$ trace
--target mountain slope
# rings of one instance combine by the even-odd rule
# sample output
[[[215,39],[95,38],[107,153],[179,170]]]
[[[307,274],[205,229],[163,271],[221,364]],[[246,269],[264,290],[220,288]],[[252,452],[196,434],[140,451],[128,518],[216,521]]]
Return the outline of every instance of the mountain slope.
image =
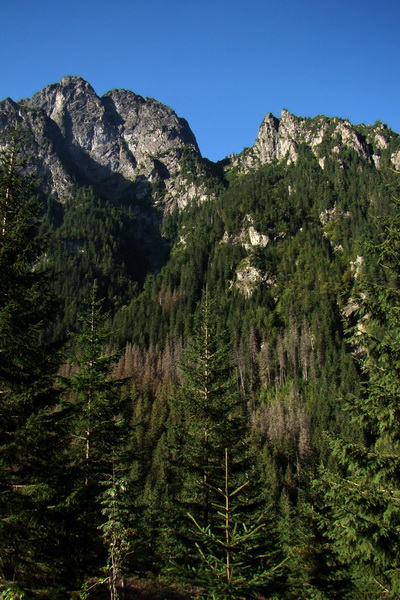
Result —
[[[59,320],[48,336],[61,340],[76,324],[76,314],[96,281],[103,305],[110,313],[110,347],[120,347],[124,353],[114,371],[133,410],[128,427],[135,456],[131,477],[141,487],[135,498],[139,546],[143,542],[146,569],[163,566],[173,545],[168,533],[175,529],[174,493],[182,484],[176,461],[186,434],[185,421],[194,417],[181,400],[185,383],[179,366],[196,333],[195,320],[207,297],[212,298],[214,335],[229,338],[236,392],[241,396],[262,472],[260,487],[277,506],[278,542],[294,550],[290,559],[294,586],[306,582],[305,592],[291,590],[284,598],[342,596],[339,589],[330,594],[330,583],[337,584],[329,543],[314,536],[308,516],[318,510],[318,501],[309,483],[318,476],[318,466],[333,463],[325,432],[336,432],[356,442],[363,440],[363,433],[342,410],[340,398],[359,396],[363,383],[356,337],[349,343],[348,327],[354,326],[357,334],[357,279],[362,275],[372,282],[386,279],[373,252],[368,251],[382,235],[381,217],[395,213],[391,199],[399,195],[400,137],[382,124],[354,126],[342,119],[324,117],[305,119],[283,112],[280,119],[267,114],[254,146],[215,164],[202,158],[191,133],[169,108],[126,91],[114,91],[99,98],[87,82],[71,76],[18,104],[9,99],[0,104],[0,133],[18,123],[24,131],[24,147],[31,172],[39,171],[44,212],[42,226],[51,243],[44,261],[59,276],[54,290],[63,302]],[[321,570],[323,582],[314,580]]]
[[[312,119],[297,117],[284,110],[279,119],[268,113],[260,127],[254,146],[215,164],[201,157],[195,138],[188,125],[169,108],[152,99],[143,98],[127,90],[113,90],[99,98],[89,83],[80,78],[69,76],[18,103],[8,99],[0,103],[0,133],[17,124],[24,132],[25,153],[31,158],[29,168],[41,176],[41,190],[48,196],[44,229],[51,233],[52,247],[49,258],[55,269],[65,273],[60,292],[67,306],[84,296],[95,277],[103,280],[103,292],[114,312],[129,304],[134,290],[140,291],[147,275],[161,272],[154,286],[174,290],[185,300],[186,319],[194,307],[210,271],[218,287],[225,295],[236,291],[248,300],[262,289],[281,300],[289,295],[285,286],[279,284],[282,260],[286,265],[283,278],[290,267],[286,248],[307,228],[312,227],[328,246],[333,262],[345,271],[357,259],[356,248],[368,229],[371,216],[387,203],[386,183],[393,177],[392,169],[400,166],[400,137],[379,122],[372,126],[353,126],[346,120],[320,115]],[[147,339],[160,340],[155,331],[150,332],[153,320],[150,316],[144,324]],[[120,330],[119,341],[131,337],[126,325]],[[124,321],[131,322],[125,310]]]

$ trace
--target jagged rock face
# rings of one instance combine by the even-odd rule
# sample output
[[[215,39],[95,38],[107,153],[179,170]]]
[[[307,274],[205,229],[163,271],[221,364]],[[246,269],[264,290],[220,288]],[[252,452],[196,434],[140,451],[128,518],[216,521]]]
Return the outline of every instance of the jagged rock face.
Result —
[[[320,166],[324,168],[327,151],[332,155],[338,154],[342,148],[352,149],[359,157],[379,167],[380,151],[388,148],[388,143],[382,132],[386,127],[380,125],[370,126],[368,132],[365,136],[361,135],[349,121],[335,117],[331,119],[322,115],[311,119],[307,119],[295,116],[283,108],[280,120],[268,112],[261,125],[254,146],[231,158],[231,165],[241,171],[246,172],[267,163],[284,160],[288,163],[296,162],[298,155],[298,146],[305,143],[318,158]],[[391,161],[396,169],[400,163],[400,152],[392,154]]]
[[[42,178],[44,191],[63,202],[72,194],[75,185],[93,185],[98,193],[114,198],[126,197],[134,199],[148,198],[164,211],[185,207],[190,200],[204,201],[210,195],[205,181],[186,177],[182,167],[183,152],[191,152],[198,162],[202,160],[195,138],[186,121],[178,117],[173,110],[153,99],[145,98],[126,90],[113,90],[99,98],[89,83],[79,77],[67,76],[58,83],[47,86],[31,98],[18,102],[8,99],[0,103],[0,146],[1,142],[1,130],[18,125],[25,131],[24,143],[27,156],[35,158],[31,168]],[[246,172],[273,161],[296,162],[300,145],[307,145],[318,159],[320,165],[323,169],[327,156],[336,157],[339,162],[342,148],[351,149],[362,159],[379,168],[382,153],[387,153],[392,166],[400,171],[400,151],[398,143],[390,145],[390,140],[398,136],[381,124],[365,127],[363,135],[346,120],[321,116],[305,119],[283,110],[279,119],[268,113],[262,123],[254,146],[230,157],[228,168]],[[151,194],[156,188],[162,192]]]
[[[21,103],[16,103],[9,98],[0,103],[0,131],[2,135],[7,130],[16,128],[23,132],[23,143],[26,156],[30,158],[28,168],[43,181],[43,188],[49,193],[53,192],[57,198],[67,198],[72,191],[73,181],[71,174],[73,170],[73,164],[68,153],[66,145],[59,129],[53,121],[41,110],[32,110]],[[0,136],[0,146],[7,145],[7,134]]]
[[[152,182],[159,180],[166,182],[166,204],[173,194],[168,195],[168,179],[179,177],[182,148],[189,149],[202,159],[194,136],[186,122],[178,117],[173,110],[152,99],[144,98],[126,90],[113,90],[99,98],[89,83],[78,77],[67,76],[59,83],[48,86],[31,98],[18,103],[8,100],[0,103],[0,127],[19,125],[29,132],[30,141],[26,151],[36,158],[36,167],[45,181],[45,189],[63,202],[71,192],[74,180],[83,184],[92,184],[104,194],[119,196],[128,188],[135,197],[147,196]]]

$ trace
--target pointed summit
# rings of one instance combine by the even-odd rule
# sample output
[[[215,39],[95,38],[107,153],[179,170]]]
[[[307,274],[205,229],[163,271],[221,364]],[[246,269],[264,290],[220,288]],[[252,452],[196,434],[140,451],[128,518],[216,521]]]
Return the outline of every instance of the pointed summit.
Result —
[[[198,161],[202,160],[195,138],[186,121],[178,117],[172,109],[151,98],[144,98],[128,90],[112,90],[100,98],[90,84],[81,77],[69,75],[62,78],[60,82],[49,85],[29,99],[16,103],[11,112],[31,133],[31,138],[36,140],[33,154],[41,164],[41,172],[49,185],[47,191],[62,200],[68,197],[75,181],[82,185],[92,185],[101,194],[118,198],[128,190],[131,197],[138,198],[151,197],[153,182],[163,191],[163,199],[167,204],[184,206],[189,199],[184,190],[189,184],[181,176],[182,167],[181,160],[184,153],[189,153]],[[191,190],[190,198],[197,193]]]

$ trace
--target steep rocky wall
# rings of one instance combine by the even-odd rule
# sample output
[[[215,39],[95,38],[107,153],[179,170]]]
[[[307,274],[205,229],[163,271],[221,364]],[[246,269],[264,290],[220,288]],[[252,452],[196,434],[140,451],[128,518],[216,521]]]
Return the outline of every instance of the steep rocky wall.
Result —
[[[128,90],[112,90],[100,98],[89,83],[78,76],[66,76],[58,83],[47,86],[31,98],[18,102],[8,99],[0,103],[0,145],[2,129],[19,125],[25,132],[26,153],[35,160],[33,167],[42,179],[44,190],[61,201],[69,197],[75,185],[93,185],[98,193],[114,198],[147,199],[164,212],[178,207],[183,209],[190,200],[204,201],[211,194],[203,177],[193,177],[184,171],[182,157],[187,152],[201,165],[202,159],[196,140],[186,121],[178,117],[172,109],[153,99],[142,97]],[[370,126],[353,126],[348,120],[320,115],[314,118],[297,117],[284,109],[278,119],[268,112],[262,123],[254,146],[228,158],[228,169],[245,172],[274,161],[296,162],[301,144],[307,146],[318,159],[322,169],[328,156],[335,156],[339,161],[342,149],[350,149],[361,159],[378,168],[385,153],[391,166],[400,170],[400,149],[399,136],[380,123]]]
[[[188,199],[198,194],[180,177],[182,149],[190,150],[201,161],[201,156],[194,136],[186,122],[178,117],[172,109],[152,99],[144,98],[126,90],[113,90],[99,98],[91,85],[79,77],[67,76],[58,83],[50,85],[30,98],[17,103],[9,99],[0,103],[0,129],[18,125],[25,130],[29,142],[25,141],[26,151],[34,157],[39,175],[44,179],[44,188],[62,202],[67,198],[75,183],[95,186],[101,193],[116,197],[128,191],[133,197],[142,198],[149,195],[152,182],[163,181],[165,189],[164,200],[166,205],[177,203],[184,206]],[[177,186],[177,178],[181,194],[179,198],[172,192]],[[198,196],[205,192],[200,189]]]
[[[323,169],[327,154],[338,155],[343,148],[351,149],[362,159],[379,167],[381,152],[387,149],[389,145],[388,138],[399,137],[380,122],[372,126],[354,126],[347,120],[336,117],[331,118],[321,115],[311,119],[298,117],[283,109],[279,119],[268,113],[261,124],[255,143],[251,148],[246,148],[241,154],[231,156],[231,166],[242,172],[246,172],[259,167],[264,164],[284,160],[289,163],[296,162],[298,155],[298,147],[303,144],[309,147],[319,161]],[[392,152],[391,158],[392,166],[399,169],[400,159],[400,151]]]

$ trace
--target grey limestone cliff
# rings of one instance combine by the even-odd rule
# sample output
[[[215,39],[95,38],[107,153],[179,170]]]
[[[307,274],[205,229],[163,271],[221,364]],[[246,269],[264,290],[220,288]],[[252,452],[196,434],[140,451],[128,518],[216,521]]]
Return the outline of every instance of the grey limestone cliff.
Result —
[[[296,162],[300,146],[305,145],[317,158],[322,169],[327,156],[339,156],[342,149],[350,149],[360,158],[378,167],[382,153],[389,153],[388,158],[394,168],[400,168],[400,152],[396,149],[390,151],[390,143],[393,139],[398,143],[398,136],[384,125],[379,122],[372,126],[359,125],[354,127],[348,120],[335,117],[331,118],[321,115],[314,118],[303,118],[293,115],[284,108],[279,119],[268,112],[261,125],[253,147],[245,149],[241,154],[231,156],[231,165],[240,171],[245,172],[274,161]]]
[[[72,194],[75,185],[92,185],[98,193],[116,199],[123,197],[135,200],[147,199],[162,212],[185,207],[190,200],[202,201],[210,196],[210,188],[199,170],[197,174],[187,170],[184,158],[191,155],[191,166],[204,164],[195,138],[186,121],[178,117],[172,109],[153,99],[142,97],[128,90],[113,90],[99,97],[89,83],[77,76],[66,76],[59,82],[46,87],[31,98],[16,102],[8,98],[0,103],[0,145],[2,130],[18,125],[24,130],[26,151],[29,157],[34,159],[32,167],[41,178],[44,190],[62,202]],[[399,136],[380,123],[370,126],[353,126],[348,120],[320,115],[314,118],[300,118],[283,109],[279,119],[268,112],[262,123],[253,147],[244,149],[240,154],[229,156],[227,169],[246,172],[274,161],[296,162],[301,147],[307,147],[315,156],[323,170],[328,155],[340,161],[343,150],[348,150],[379,169],[382,158],[392,167],[400,169]]]
[[[0,103],[0,130],[6,127],[19,125],[25,132],[26,151],[35,161],[35,167],[43,181],[45,190],[63,202],[71,193],[75,183],[94,186],[101,193],[115,198],[127,193],[136,198],[149,196],[153,182],[163,181],[165,205],[184,204],[195,194],[203,195],[204,190],[193,190],[180,175],[182,151],[190,151],[201,161],[201,156],[194,136],[185,120],[178,117],[174,111],[156,100],[145,98],[126,90],[112,90],[100,98],[91,86],[80,77],[66,76],[58,83],[50,85],[30,98],[17,103],[9,99]],[[177,187],[180,191],[179,199],[174,191]]]

